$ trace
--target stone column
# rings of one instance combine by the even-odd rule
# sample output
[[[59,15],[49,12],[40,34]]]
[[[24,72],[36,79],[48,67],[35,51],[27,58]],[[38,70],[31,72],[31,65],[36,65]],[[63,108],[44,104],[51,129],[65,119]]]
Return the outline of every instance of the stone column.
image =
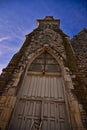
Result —
[[[76,97],[73,95],[71,90],[74,89],[71,77],[69,73],[69,69],[67,68],[65,68],[64,74],[64,78],[66,86],[67,95],[69,107],[70,109],[69,114],[70,112],[71,119],[72,129],[75,130],[85,130],[85,128],[83,126],[81,119],[80,110],[79,109],[79,105]]]

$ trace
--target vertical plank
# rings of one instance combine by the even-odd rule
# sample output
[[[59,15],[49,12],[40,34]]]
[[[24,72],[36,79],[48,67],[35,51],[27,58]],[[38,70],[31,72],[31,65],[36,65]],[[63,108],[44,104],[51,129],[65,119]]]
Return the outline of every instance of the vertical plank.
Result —
[[[57,94],[58,96],[57,89],[57,81],[56,83],[57,77],[54,77],[53,85],[54,87],[54,98],[58,99],[57,98]]]
[[[44,97],[45,99],[45,95],[46,83],[46,77],[44,77]]]
[[[55,97],[54,96],[54,88],[53,81],[53,77],[50,77],[50,82],[51,94],[51,98]]]
[[[45,120],[43,121],[42,130],[48,130],[48,125],[47,120]]]
[[[31,102],[27,105],[29,105],[28,110],[28,115],[31,116],[32,116],[34,107],[34,102],[33,101],[29,101]]]
[[[32,97],[35,97],[35,93],[37,85],[37,78],[38,77],[34,76],[34,81],[32,91]]]
[[[40,118],[41,108],[41,102],[39,101],[36,102],[35,112],[35,116]]]
[[[50,116],[51,118],[55,118],[55,103],[51,102],[53,103],[50,103]]]
[[[65,127],[65,122],[61,121],[60,124],[60,130],[67,130],[66,125]]]
[[[28,98],[28,92],[29,94],[31,84],[32,78],[32,76],[28,76],[28,77],[27,81],[28,79],[27,89],[25,91],[25,92]],[[24,88],[25,90],[25,87]]]
[[[18,108],[17,111],[18,109],[17,113],[19,116],[24,114],[25,104],[26,102],[23,100],[19,101],[20,105],[18,106],[17,106]]]
[[[63,94],[63,90],[61,82],[61,78],[58,78],[57,82],[58,94],[58,98],[60,99],[64,99]]]
[[[48,117],[48,103],[46,102],[44,102],[44,107],[43,105],[44,109],[43,116],[46,117]]]
[[[14,127],[13,127],[13,130],[16,130],[17,129],[17,130],[21,130],[21,121],[22,119],[21,118],[18,118],[18,120],[17,120],[17,125],[13,123]],[[16,129],[14,129],[14,128],[16,128]],[[15,127],[15,126],[17,126]]]
[[[28,93],[28,97],[31,97],[32,95],[33,88],[34,84],[34,76],[32,76],[31,81],[30,87]]]
[[[48,117],[47,120],[47,126],[48,130],[50,130],[51,126],[51,121]]]
[[[45,77],[43,75],[42,80],[41,84],[42,82],[41,87],[42,87],[41,92],[41,97],[44,97],[45,91]]]
[[[25,115],[24,114],[26,106],[26,101],[22,101],[24,100],[20,101],[21,102],[19,111],[18,112],[18,118],[19,122],[18,120],[19,124],[18,122],[18,128],[21,129],[19,130],[24,129],[25,123],[24,117]],[[19,107],[19,106],[18,105],[18,107]]]
[[[23,130],[29,130],[31,125],[31,119],[28,119],[27,117],[25,125],[25,129]]]
[[[29,90],[31,78],[30,76],[27,76],[26,79],[24,86],[22,86],[23,88],[21,92],[22,97],[27,97],[27,94]]]
[[[47,99],[48,95],[48,77],[45,77],[45,96]]]
[[[31,97],[33,97],[33,95],[35,84],[35,76],[32,76],[32,80],[31,89]]]
[[[65,81],[62,80],[62,76],[60,80],[61,90],[60,88],[61,92],[61,98],[64,99],[64,87],[66,86],[63,86],[63,82]]]
[[[55,127],[55,120],[50,120],[50,130],[56,130]]]
[[[48,113],[47,114],[47,118],[50,118],[51,114],[50,102],[47,102],[47,107]]]
[[[35,88],[35,97],[39,96],[38,95],[39,82],[39,76],[36,76],[37,82]]]
[[[38,97],[41,97],[41,77],[39,77],[38,88]]]
[[[60,125],[59,112],[59,103],[55,103],[55,111],[56,123],[56,129],[60,130]]]
[[[24,101],[26,102],[24,111],[24,115],[25,119],[28,117],[28,113],[30,105],[30,101]],[[25,121],[25,120],[24,119],[24,121]]]
[[[48,78],[48,98],[50,98],[50,75]]]
[[[23,130],[25,129],[25,123],[26,117],[22,117],[21,120],[20,128],[18,129]]]
[[[24,89],[24,88],[27,77],[26,78],[24,77],[20,90],[18,94],[18,98],[19,97],[23,95],[22,91],[23,93]]]
[[[59,104],[59,118],[65,120],[65,104],[61,103],[63,104]]]
[[[49,77],[47,77],[47,98],[49,98]]]

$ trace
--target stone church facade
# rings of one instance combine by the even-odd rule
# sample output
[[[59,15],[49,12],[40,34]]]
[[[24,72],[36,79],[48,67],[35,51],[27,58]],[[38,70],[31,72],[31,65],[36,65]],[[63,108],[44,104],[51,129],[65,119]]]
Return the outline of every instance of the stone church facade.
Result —
[[[45,19],[37,19],[37,28],[27,35],[23,45],[19,51],[15,54],[8,65],[3,71],[0,77],[0,130],[86,130],[86,126],[87,120],[86,116],[87,108],[87,100],[86,75],[87,73],[80,73],[76,57],[75,48],[72,44],[73,38],[71,42],[68,37],[60,28],[60,19],[55,19],[51,16],[46,16]]]

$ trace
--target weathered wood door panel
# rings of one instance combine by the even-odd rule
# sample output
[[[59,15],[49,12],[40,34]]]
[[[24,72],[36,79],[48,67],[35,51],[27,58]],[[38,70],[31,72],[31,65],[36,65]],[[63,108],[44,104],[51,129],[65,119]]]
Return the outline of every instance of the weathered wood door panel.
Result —
[[[55,102],[49,101],[51,102],[47,101],[43,101],[45,100],[40,101],[32,100],[33,101],[27,100],[23,99],[25,100],[19,100],[19,105],[17,105],[16,110],[15,108],[14,114],[10,123],[9,130],[26,130],[30,129],[32,130],[36,129],[35,130],[40,127],[40,123],[41,125],[41,130],[68,130],[69,127],[68,126],[66,110],[65,105],[64,103]]]
[[[22,98],[27,97],[25,98],[33,97],[48,98],[54,98],[58,100],[58,99],[60,100],[64,100],[64,86],[63,79],[61,77],[49,76],[35,76],[31,75],[33,76],[28,76],[27,75],[26,80],[23,86],[25,87],[22,87],[20,93],[21,93],[21,97],[24,97]]]
[[[39,76],[31,75],[27,75],[21,88],[19,93],[17,102],[12,116],[8,130],[39,130],[37,129],[46,130],[70,130],[69,126],[67,109],[64,87],[65,87],[64,84],[63,80],[61,77],[53,76],[43,76],[37,75]]]

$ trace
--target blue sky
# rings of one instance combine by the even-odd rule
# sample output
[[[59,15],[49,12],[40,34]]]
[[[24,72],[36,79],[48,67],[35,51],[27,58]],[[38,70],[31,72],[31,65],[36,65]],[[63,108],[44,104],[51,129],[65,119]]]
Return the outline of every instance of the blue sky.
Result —
[[[22,45],[25,38],[25,35],[29,33],[35,29],[36,25],[36,19],[42,19],[46,16],[49,15],[54,16],[55,19],[60,19],[61,23],[60,22],[60,27],[66,34],[70,36],[70,38],[71,38],[78,33],[84,28],[87,28],[87,0],[0,0],[0,74],[3,67],[4,68],[5,68],[11,59],[14,53],[15,54],[17,52]]]

